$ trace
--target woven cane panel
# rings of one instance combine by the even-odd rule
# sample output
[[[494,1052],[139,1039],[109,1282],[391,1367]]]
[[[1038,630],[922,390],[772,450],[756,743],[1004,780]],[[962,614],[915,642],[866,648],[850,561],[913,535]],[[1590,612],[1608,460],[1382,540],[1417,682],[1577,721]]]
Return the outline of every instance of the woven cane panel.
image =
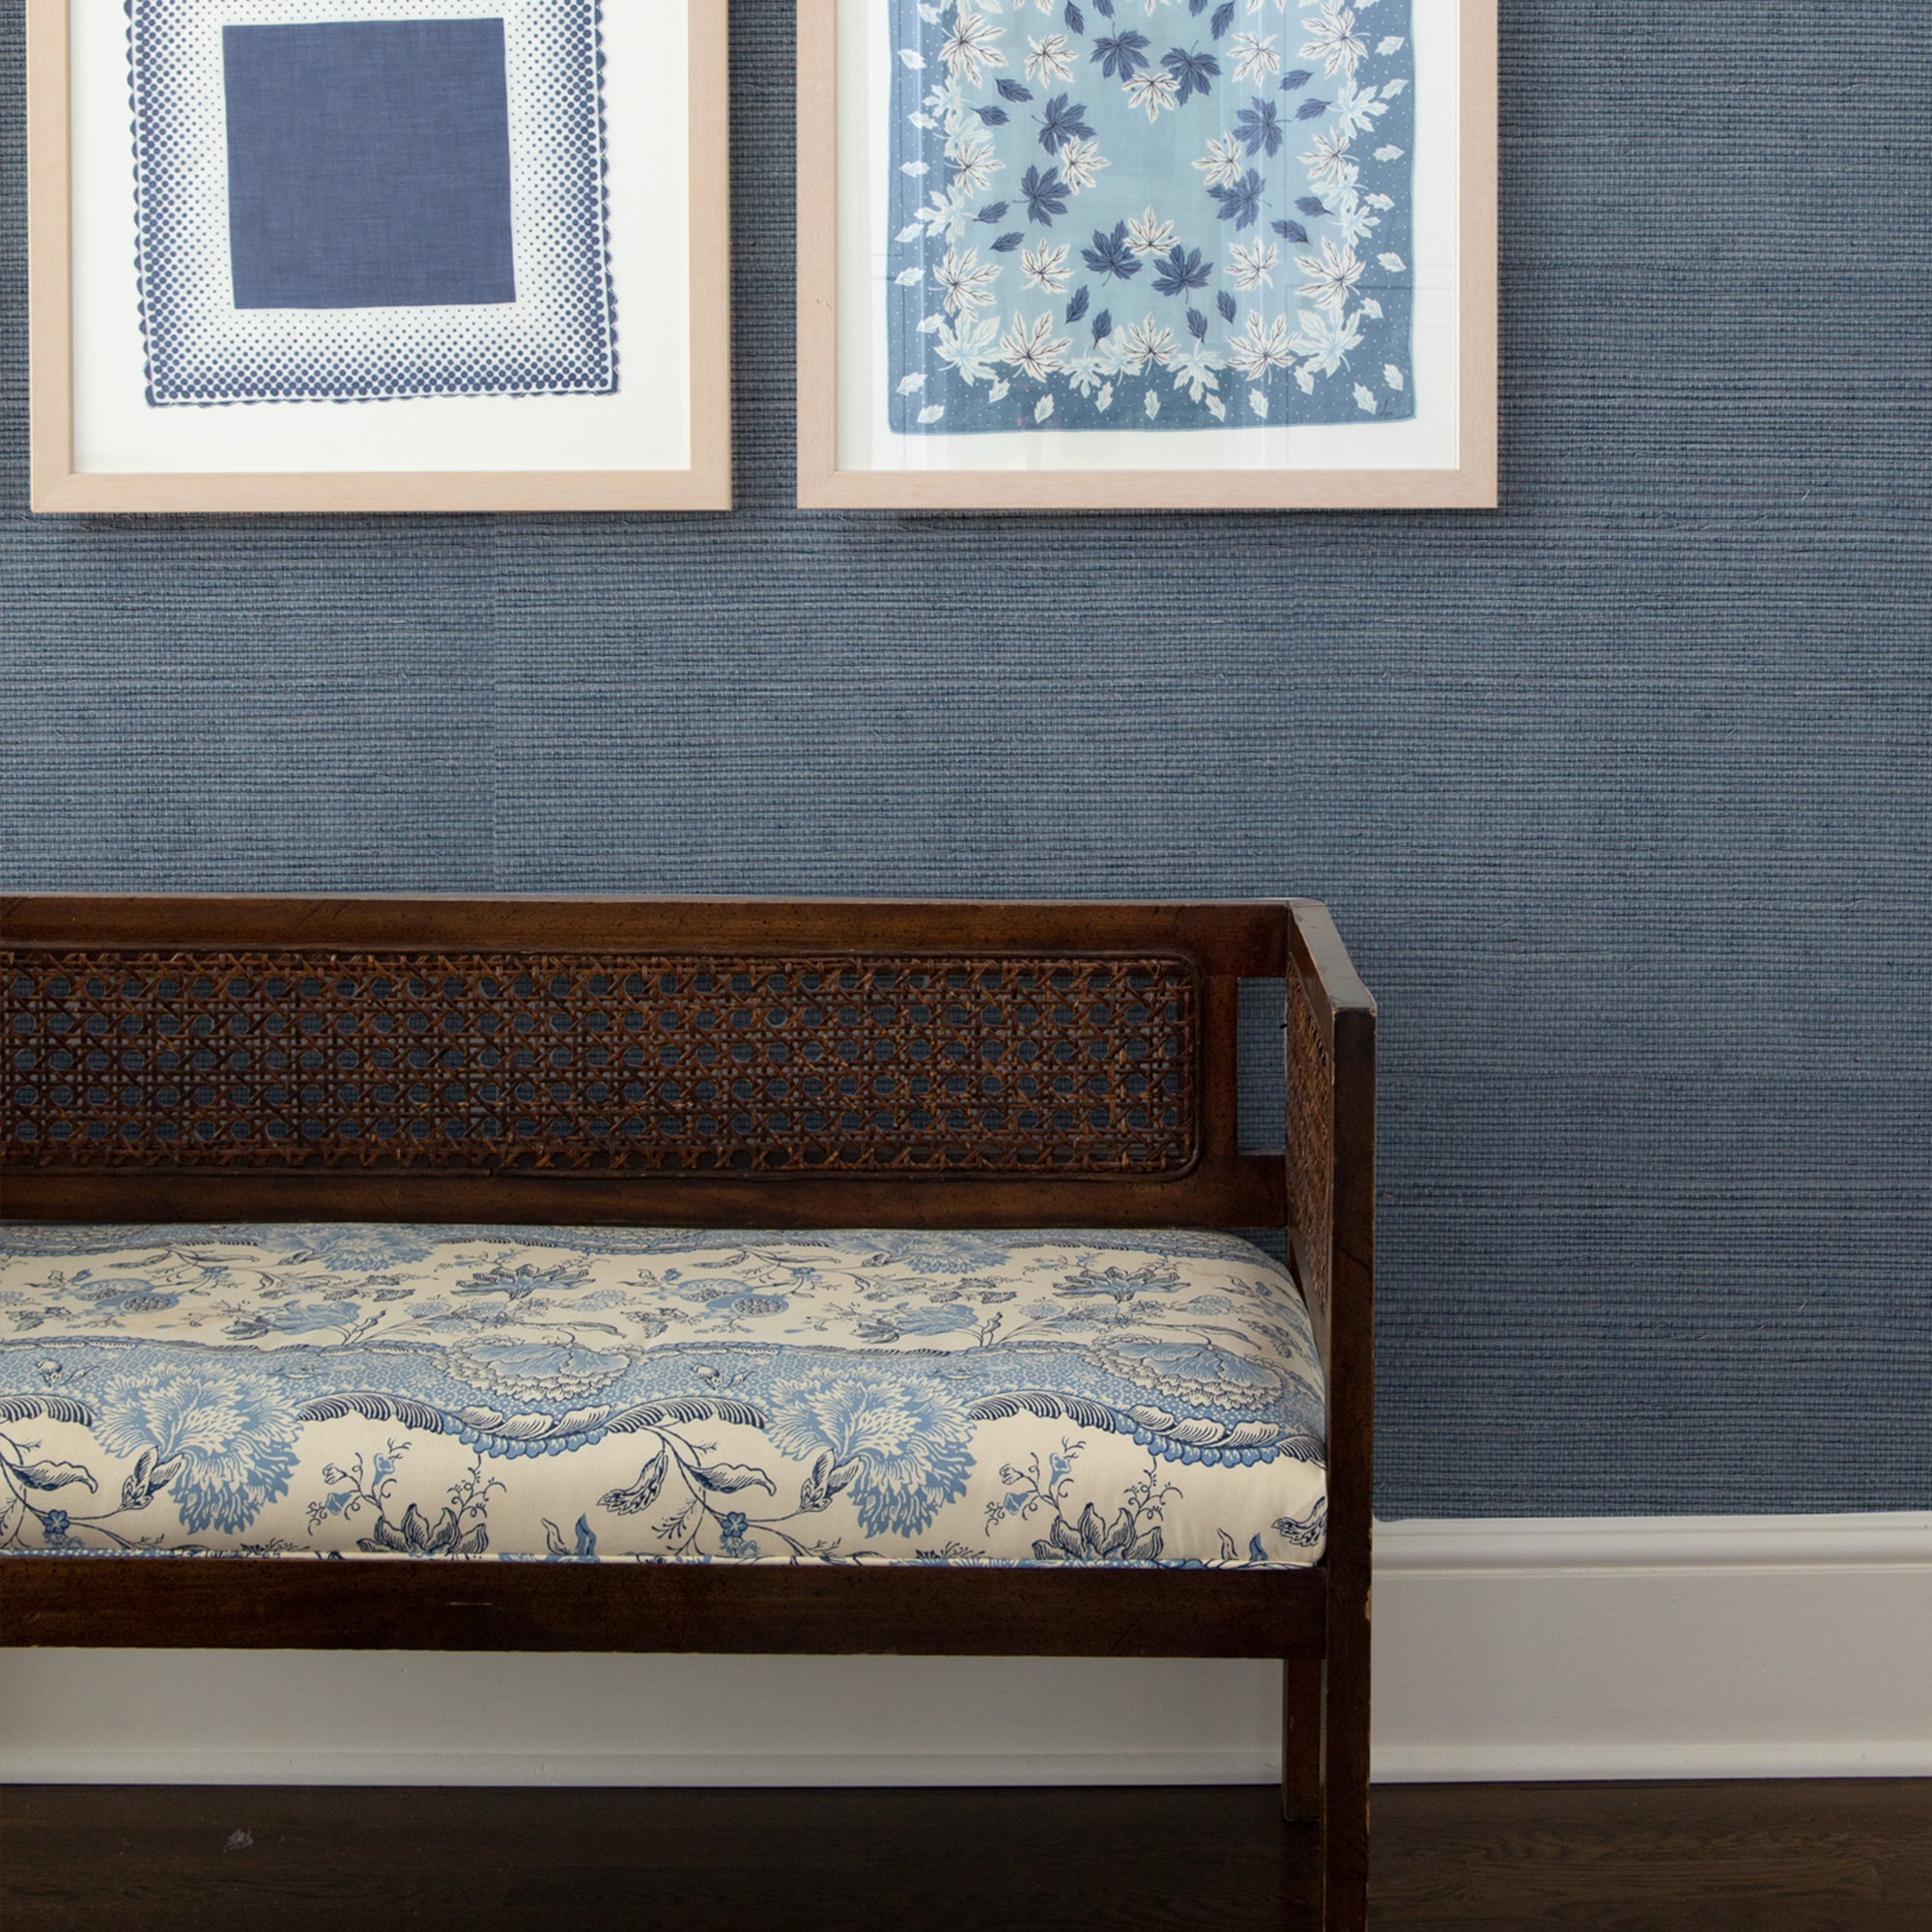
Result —
[[[1319,1320],[1324,1318],[1329,1303],[1333,1218],[1334,1074],[1331,1037],[1296,978],[1290,974],[1286,1005],[1287,1053],[1286,1096],[1288,1207],[1290,1223],[1302,1235],[1303,1292]]]
[[[459,953],[123,952],[3,953],[7,1067],[0,1138],[7,1164],[68,1167],[554,1169],[610,1172],[777,1171],[1165,1175],[1186,1168],[1196,1155],[1196,983],[1187,961],[1159,958],[773,959]]]

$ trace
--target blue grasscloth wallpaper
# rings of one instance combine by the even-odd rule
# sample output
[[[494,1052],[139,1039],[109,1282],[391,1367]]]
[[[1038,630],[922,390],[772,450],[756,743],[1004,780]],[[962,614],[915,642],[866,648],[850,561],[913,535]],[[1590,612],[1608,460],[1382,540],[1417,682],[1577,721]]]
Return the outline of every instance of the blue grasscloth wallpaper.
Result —
[[[20,8],[0,10],[0,749],[5,783],[0,879],[11,888],[1323,895],[1383,1004],[1380,1507],[1391,1516],[1923,1508],[1932,1497],[1932,341],[1926,319],[1932,28],[1920,0],[1821,10],[1807,0],[1504,0],[1504,510],[1476,515],[1010,518],[797,514],[791,498],[791,12],[781,0],[737,0],[733,54],[738,513],[723,518],[32,520],[27,512]]]

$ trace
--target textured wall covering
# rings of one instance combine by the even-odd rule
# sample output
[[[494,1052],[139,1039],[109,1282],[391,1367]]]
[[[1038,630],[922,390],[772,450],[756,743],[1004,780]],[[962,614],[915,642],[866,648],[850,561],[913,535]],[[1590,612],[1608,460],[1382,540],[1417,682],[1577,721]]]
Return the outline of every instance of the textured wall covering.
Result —
[[[790,7],[739,0],[734,83],[739,513],[679,519],[32,520],[27,516],[20,8],[0,9],[0,639],[1,880],[15,888],[1323,895],[1384,1004],[1382,1510],[1447,1515],[1915,1507],[1932,1495],[1932,407],[1928,409],[1932,32],[1922,1],[1505,0],[1505,493],[1499,515],[1022,519],[795,514],[791,493]]]

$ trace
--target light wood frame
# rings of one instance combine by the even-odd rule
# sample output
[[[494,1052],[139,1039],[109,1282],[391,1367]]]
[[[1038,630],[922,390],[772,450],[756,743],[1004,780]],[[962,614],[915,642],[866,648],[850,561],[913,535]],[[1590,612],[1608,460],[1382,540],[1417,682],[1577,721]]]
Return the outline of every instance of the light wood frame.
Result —
[[[838,0],[798,0],[798,503],[806,508],[970,509],[1032,513],[1072,509],[1239,509],[1494,507],[1499,500],[1497,436],[1497,174],[1498,0],[1459,0],[1459,463],[1454,469],[1283,470],[968,469],[907,471],[840,469],[838,440]],[[1079,501],[1069,504],[1066,484],[1079,478]]]
[[[690,464],[681,470],[499,470],[236,472],[204,473],[79,471],[73,459],[73,407],[70,0],[26,0],[30,299],[31,503],[36,512],[718,511],[731,507],[729,262],[715,239],[729,232],[727,171],[710,164],[690,168],[691,252],[690,270]],[[690,0],[690,152],[715,156],[728,148],[728,0]]]

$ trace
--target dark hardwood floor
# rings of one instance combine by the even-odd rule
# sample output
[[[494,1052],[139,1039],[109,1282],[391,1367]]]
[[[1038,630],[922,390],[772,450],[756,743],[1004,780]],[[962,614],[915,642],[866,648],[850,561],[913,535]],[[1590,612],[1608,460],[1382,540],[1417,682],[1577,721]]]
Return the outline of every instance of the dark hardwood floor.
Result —
[[[1282,1826],[1267,1789],[662,1791],[15,1787],[0,1792],[0,1919],[9,1931],[361,1932],[574,1932],[574,1928],[677,1928],[677,1932],[860,1932],[872,1926],[924,1932],[1262,1932],[1306,1923],[1296,1872],[1308,1833]],[[1519,1932],[1932,1932],[1932,1780],[1382,1787],[1375,1793],[1374,1926]]]

